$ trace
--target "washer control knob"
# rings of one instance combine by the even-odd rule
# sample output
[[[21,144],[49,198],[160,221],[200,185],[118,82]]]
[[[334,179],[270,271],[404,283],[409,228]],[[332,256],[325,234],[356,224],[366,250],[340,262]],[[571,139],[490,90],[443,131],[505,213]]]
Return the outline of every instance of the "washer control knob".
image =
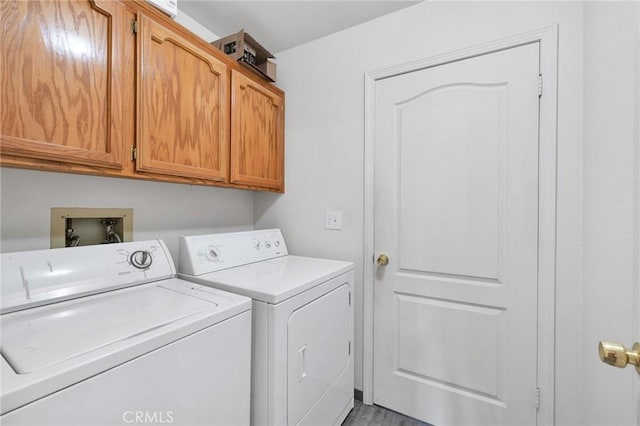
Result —
[[[151,253],[145,250],[139,250],[133,252],[130,256],[129,260],[130,260],[131,265],[138,269],[148,269],[151,265],[153,261]]]
[[[271,243],[269,243],[268,241],[264,243],[265,248],[269,249],[270,247],[271,249]]]
[[[275,247],[279,247],[280,246],[280,242],[279,240],[275,240],[274,245]]]

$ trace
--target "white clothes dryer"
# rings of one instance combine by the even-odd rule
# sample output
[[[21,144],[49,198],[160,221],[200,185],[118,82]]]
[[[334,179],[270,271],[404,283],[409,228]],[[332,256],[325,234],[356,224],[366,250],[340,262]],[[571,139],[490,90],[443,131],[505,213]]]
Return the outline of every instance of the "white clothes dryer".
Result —
[[[184,237],[180,238],[179,277],[199,283],[253,298],[252,382],[251,425],[340,425],[354,405],[353,326],[353,292],[354,280],[353,263],[348,262],[288,255],[285,241],[279,229]]]
[[[1,424],[6,425],[107,425],[124,424],[223,425],[248,423],[250,410],[250,352],[251,300],[245,297],[177,279],[174,264],[163,241],[149,241],[2,254],[1,309]]]

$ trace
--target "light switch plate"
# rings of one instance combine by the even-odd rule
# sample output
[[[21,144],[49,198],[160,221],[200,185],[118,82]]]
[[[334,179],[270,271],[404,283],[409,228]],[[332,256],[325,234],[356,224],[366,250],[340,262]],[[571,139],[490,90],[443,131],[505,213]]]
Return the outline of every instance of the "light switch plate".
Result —
[[[330,230],[342,230],[342,211],[335,211],[325,210],[325,229]]]

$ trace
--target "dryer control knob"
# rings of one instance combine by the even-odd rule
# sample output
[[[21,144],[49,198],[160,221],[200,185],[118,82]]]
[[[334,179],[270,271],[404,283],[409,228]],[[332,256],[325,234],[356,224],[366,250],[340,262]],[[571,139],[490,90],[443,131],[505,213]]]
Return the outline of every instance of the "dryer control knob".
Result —
[[[206,255],[207,259],[211,261],[216,262],[220,260],[220,255],[218,250],[214,247],[211,246],[207,248]]]

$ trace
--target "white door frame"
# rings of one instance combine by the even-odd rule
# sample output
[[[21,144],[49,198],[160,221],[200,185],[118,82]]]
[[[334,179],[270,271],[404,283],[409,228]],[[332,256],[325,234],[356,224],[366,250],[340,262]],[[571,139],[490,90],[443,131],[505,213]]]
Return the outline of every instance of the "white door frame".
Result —
[[[636,80],[636,100],[635,147],[635,216],[635,221],[634,225],[635,229],[634,258],[634,272],[633,277],[634,283],[633,287],[635,291],[633,303],[635,323],[634,338],[640,338],[640,119],[637,118],[640,113],[640,26],[639,24],[637,37]],[[633,393],[634,391],[634,397],[633,401],[640,401],[640,380],[634,380]],[[640,403],[636,403],[639,405],[635,409],[636,422],[640,421]],[[640,24],[640,8],[639,6],[637,19]]]
[[[558,24],[491,42],[365,74],[365,147],[364,230],[364,247],[363,256],[364,274],[363,307],[364,311],[363,346],[363,403],[373,405],[373,344],[375,267],[374,262],[374,165],[375,117],[376,81],[390,77],[535,42],[540,42],[540,69],[543,76],[543,94],[540,99],[539,146],[539,203],[538,326],[538,386],[541,390],[537,424],[554,424],[554,418],[555,299],[556,213],[557,79],[558,25]]]

